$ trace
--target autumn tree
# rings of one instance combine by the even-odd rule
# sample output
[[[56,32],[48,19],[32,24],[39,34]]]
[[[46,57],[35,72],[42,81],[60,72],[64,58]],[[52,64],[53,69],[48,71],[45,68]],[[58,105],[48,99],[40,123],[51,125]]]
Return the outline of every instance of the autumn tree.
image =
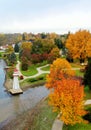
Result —
[[[10,53],[10,55],[13,51],[14,53],[14,47],[13,49],[12,45],[8,45],[8,48],[6,49],[6,53]]]
[[[69,34],[69,36],[66,43],[66,47],[68,50],[68,54],[74,59],[80,59],[82,61],[87,58],[90,57],[91,57],[91,35],[89,31],[85,30],[80,30],[74,34]]]
[[[60,50],[56,47],[54,48],[53,48],[49,54],[48,59],[49,63],[51,63],[55,60],[60,57]]]
[[[56,46],[53,39],[46,39],[48,38],[42,40],[42,49],[44,53],[50,53],[52,49],[56,47]]]
[[[59,111],[57,112],[62,113],[59,117],[66,125],[70,124],[71,125],[75,125],[73,124],[85,122],[82,118],[82,116],[86,114],[86,111],[84,109],[84,90],[83,85],[82,87],[79,80],[78,80],[67,78],[63,78],[57,83],[57,87],[54,89],[55,90],[51,92],[49,96],[49,101],[50,105],[52,105],[54,109],[54,111]],[[64,77],[61,72],[60,76],[61,75],[60,77]]]
[[[22,40],[24,41],[28,41],[29,39],[29,33],[28,35],[25,31],[22,36]]]
[[[21,64],[21,68],[23,71],[27,71],[28,69],[28,61],[26,57],[24,56],[25,57],[21,57],[21,62],[22,60]]]
[[[46,84],[47,88],[56,88],[56,87],[58,83],[62,78],[61,76],[63,75],[60,75],[62,71],[64,73],[65,77],[72,76],[76,75],[75,74],[74,70],[72,70],[72,68],[70,64],[67,60],[61,58],[57,58],[59,59],[56,59],[53,63],[50,68],[50,72],[47,76],[47,82],[46,80],[47,83]]]
[[[58,59],[54,61],[50,68],[50,72],[47,76],[46,83],[46,87],[50,89],[51,90],[49,96],[49,102],[51,106],[53,106],[55,112],[56,110],[59,114],[59,117],[66,125],[70,124],[73,125],[77,123],[85,122],[82,118],[82,116],[86,114],[85,110],[84,112],[84,86],[82,86],[80,80],[74,78],[74,72],[71,67],[69,63],[64,59],[62,59],[58,58]],[[60,115],[60,113],[61,113],[63,114]]]
[[[6,34],[0,34],[0,46],[3,45],[5,45],[7,43],[7,39],[5,35]]]
[[[31,51],[32,47],[32,43],[30,42],[22,42],[21,48],[23,49],[27,49]]]
[[[32,49],[32,53],[41,54],[46,53],[50,53],[52,49],[56,46],[53,40],[52,39],[44,38],[46,39],[37,38],[33,43]]]

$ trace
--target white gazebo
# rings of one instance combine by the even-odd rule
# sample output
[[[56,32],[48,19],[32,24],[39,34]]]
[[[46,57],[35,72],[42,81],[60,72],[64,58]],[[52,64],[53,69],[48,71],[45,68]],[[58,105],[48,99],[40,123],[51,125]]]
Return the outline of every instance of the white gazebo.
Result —
[[[23,93],[23,92],[20,87],[19,84],[19,79],[18,81],[19,74],[17,69],[14,69],[13,78],[13,88],[11,89],[10,90],[11,93],[14,94],[18,94]]]

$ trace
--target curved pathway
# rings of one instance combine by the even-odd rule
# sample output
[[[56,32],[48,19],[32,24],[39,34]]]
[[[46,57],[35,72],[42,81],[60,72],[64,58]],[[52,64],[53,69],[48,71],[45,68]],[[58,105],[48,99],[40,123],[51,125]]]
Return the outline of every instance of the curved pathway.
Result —
[[[22,81],[28,78],[33,78],[39,76],[40,74],[49,73],[51,71],[44,71],[40,69],[46,67],[50,64],[44,65],[46,66],[38,67],[37,69],[38,73],[32,76],[25,76],[21,73],[20,68],[20,61],[17,61],[16,69],[17,67],[19,74],[19,75],[23,75],[24,79]]]

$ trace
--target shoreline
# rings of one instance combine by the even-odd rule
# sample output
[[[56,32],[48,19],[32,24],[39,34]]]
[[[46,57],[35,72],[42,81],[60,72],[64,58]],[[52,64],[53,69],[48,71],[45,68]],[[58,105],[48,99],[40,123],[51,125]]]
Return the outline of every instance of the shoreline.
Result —
[[[40,81],[42,82],[36,82],[32,84],[28,85],[30,84],[26,85],[22,85],[22,87],[20,84],[20,88],[24,91],[28,90],[30,88],[37,87],[41,85],[45,85],[45,81]],[[7,76],[6,76],[4,84],[4,86],[8,92],[10,89],[12,89],[13,83],[13,79],[7,78]],[[7,74],[6,73],[6,75],[7,75]]]

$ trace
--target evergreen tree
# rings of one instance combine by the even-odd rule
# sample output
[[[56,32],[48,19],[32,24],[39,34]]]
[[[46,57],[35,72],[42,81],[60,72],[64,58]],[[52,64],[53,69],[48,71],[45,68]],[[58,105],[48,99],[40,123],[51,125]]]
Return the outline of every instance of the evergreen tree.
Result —
[[[11,63],[13,63],[13,65],[16,61],[16,56],[14,52],[12,52],[9,57],[10,64]]]
[[[19,52],[19,47],[18,43],[16,43],[14,49],[15,52]]]

